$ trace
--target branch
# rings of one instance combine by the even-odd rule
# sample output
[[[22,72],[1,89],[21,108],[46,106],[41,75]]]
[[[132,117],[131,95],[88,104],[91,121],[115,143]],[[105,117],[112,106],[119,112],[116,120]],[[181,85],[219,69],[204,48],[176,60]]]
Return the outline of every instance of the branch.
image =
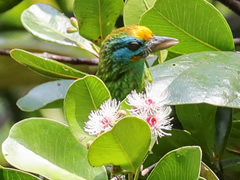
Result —
[[[236,0],[217,0],[229,8],[237,14],[240,15],[240,2]]]
[[[46,58],[52,59],[60,62],[74,64],[93,65],[98,65],[99,60],[97,59],[87,59],[76,57],[60,56],[61,55],[52,54],[44,52],[45,53],[32,53],[32,54]],[[0,55],[10,56],[10,50],[0,49]]]
[[[226,148],[228,152],[229,151],[231,153],[238,155],[240,155],[240,151],[235,150],[228,148]]]
[[[234,42],[235,46],[240,46],[240,38],[234,38]]]

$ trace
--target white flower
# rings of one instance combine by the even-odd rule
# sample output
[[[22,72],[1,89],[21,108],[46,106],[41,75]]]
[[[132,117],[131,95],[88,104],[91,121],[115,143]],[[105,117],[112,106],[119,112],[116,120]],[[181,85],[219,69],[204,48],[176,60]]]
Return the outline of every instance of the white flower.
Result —
[[[171,120],[174,118],[170,118],[169,115],[171,112],[171,107],[169,106],[165,106],[161,108],[159,108],[159,110],[153,113],[149,112],[143,112],[139,114],[138,113],[138,117],[144,119],[149,125],[151,129],[152,133],[152,134],[157,135],[160,137],[167,135],[171,135],[171,134],[164,131],[165,130],[171,130],[172,128]]]
[[[127,97],[128,101],[127,100],[128,105],[132,106],[133,108],[133,109],[129,111],[136,115],[135,113],[138,113],[144,110],[145,111],[156,111],[160,108],[168,103],[168,93],[159,93],[159,85],[153,85],[149,83],[145,88],[145,94],[144,92],[140,93],[137,93],[136,90],[132,91]]]
[[[169,116],[171,112],[171,107],[166,105],[169,101],[168,100],[168,93],[159,93],[159,88],[161,88],[157,85],[153,85],[149,84],[145,87],[145,92],[139,93],[138,94],[135,90],[131,92],[132,93],[127,96],[127,104],[133,107],[129,111],[132,115],[140,118],[146,121],[149,125],[152,131],[152,134],[157,135],[160,137],[167,135],[172,135],[169,133],[167,133],[163,130],[170,130],[172,129],[171,120],[174,119],[169,117]]]
[[[103,132],[105,132],[111,129],[121,117],[120,113],[118,112],[119,108],[119,102],[115,99],[112,100],[110,99],[106,101],[100,106],[100,109],[92,111],[91,112],[89,116],[89,122],[88,120],[85,124],[84,130],[91,135],[98,135]]]

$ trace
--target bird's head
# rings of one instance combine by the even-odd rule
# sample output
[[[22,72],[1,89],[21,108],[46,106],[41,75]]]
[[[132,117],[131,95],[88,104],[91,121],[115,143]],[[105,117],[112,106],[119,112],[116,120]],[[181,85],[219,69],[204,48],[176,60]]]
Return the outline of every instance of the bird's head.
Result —
[[[149,55],[150,53],[165,49],[177,44],[178,40],[173,38],[161,36],[155,36],[150,29],[144,26],[134,25],[130,26],[124,27],[114,30],[110,35],[109,34],[103,42],[100,53],[100,60],[107,59],[111,59],[114,63],[129,64],[135,63]]]

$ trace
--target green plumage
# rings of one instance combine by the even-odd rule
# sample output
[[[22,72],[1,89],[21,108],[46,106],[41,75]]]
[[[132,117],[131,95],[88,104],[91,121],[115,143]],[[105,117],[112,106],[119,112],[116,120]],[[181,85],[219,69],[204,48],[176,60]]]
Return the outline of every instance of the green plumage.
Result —
[[[136,41],[136,38],[124,33],[118,33],[120,34],[115,34],[108,39],[104,41],[100,52],[100,56],[99,69],[96,75],[101,78],[104,82],[108,88],[113,98],[115,98],[118,100],[122,100],[135,88],[138,92],[142,91],[148,82],[152,82],[152,78],[150,73],[145,64],[146,57],[142,55],[140,59],[136,62],[132,62],[131,59],[132,57],[140,54],[145,48],[139,49],[139,51],[132,51],[127,48],[128,44],[132,42],[132,41]],[[145,46],[145,42],[140,39],[139,42],[141,42],[143,47]]]
[[[161,36],[155,36],[149,28],[142,26],[134,25],[132,26],[124,27],[113,31],[104,41],[101,48],[100,52],[100,56],[99,69],[96,75],[101,78],[109,89],[112,96],[114,98],[121,101],[133,90],[135,89],[139,92],[143,90],[146,85],[150,82],[152,82],[152,78],[150,73],[145,64],[146,57],[152,52],[155,52],[172,46],[178,43],[177,39]]]

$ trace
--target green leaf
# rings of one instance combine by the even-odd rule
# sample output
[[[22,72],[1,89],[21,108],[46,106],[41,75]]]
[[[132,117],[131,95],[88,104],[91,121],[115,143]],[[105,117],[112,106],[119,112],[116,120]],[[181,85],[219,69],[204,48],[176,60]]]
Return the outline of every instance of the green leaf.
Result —
[[[16,124],[12,127],[8,138],[4,142],[2,146],[2,150],[7,161],[14,166],[20,169],[41,175],[50,179],[66,180],[101,179],[107,179],[106,174],[103,168],[95,168],[90,166],[87,159],[87,149],[79,143],[71,133],[67,126],[56,121],[40,118],[33,118],[24,120]]]
[[[11,57],[13,58],[20,63],[39,73],[49,77],[56,78],[75,79],[82,77],[84,77],[86,74],[75,69],[71,67],[64,64],[58,62],[54,60],[49,59],[40,57],[32,54],[32,53],[22,50],[18,49],[14,49],[12,50],[11,51]]]
[[[135,117],[126,117],[119,121],[113,128],[113,129],[101,135],[97,138],[95,140],[90,147],[88,155],[89,162],[92,166],[113,165],[121,166],[123,169],[128,170],[135,173],[138,168],[140,168],[142,162],[146,155],[147,154],[151,139],[151,131],[149,125],[144,121]]]
[[[227,146],[225,150],[224,155],[222,159],[222,164],[224,172],[225,173],[230,177],[230,179],[234,179],[234,177],[240,177],[240,155],[239,157],[240,151],[240,143],[239,145],[240,139],[240,120],[237,120],[232,122],[232,126],[231,130],[227,144]],[[232,175],[232,178],[231,177]]]
[[[207,103],[212,104],[218,106],[222,106],[236,108],[240,108],[240,61],[240,54],[232,52],[201,52],[180,56],[164,63],[150,68],[151,74],[152,72],[153,82],[158,83],[163,87],[158,91],[167,91],[169,95],[169,100],[171,105],[184,104]]]
[[[215,126],[216,131],[215,142],[215,150],[216,160],[217,158],[220,162],[221,161],[223,153],[225,149],[230,132],[232,125],[232,109],[230,108],[222,107],[218,107],[216,114]],[[218,167],[220,168],[220,164]]]
[[[198,145],[197,141],[191,135],[189,132],[177,129],[172,129],[171,132],[171,136],[165,136],[161,138],[158,138],[158,143],[154,145],[152,149],[152,153],[150,153],[144,163],[144,167],[148,167],[160,160],[164,155],[168,153],[168,152],[181,147],[184,146],[194,145]]]
[[[75,0],[74,7],[74,13],[76,17],[78,20],[79,27],[79,31],[80,35],[88,39],[98,45],[101,45],[101,43],[105,38],[112,30],[113,29],[117,19],[119,16],[122,10],[123,6],[123,1],[121,0],[113,0],[115,1],[109,0]]]
[[[1,13],[10,9],[22,1],[23,0],[7,0],[9,1],[4,0],[0,0],[0,13]]]
[[[176,106],[176,112],[179,119],[184,129],[190,132],[192,136],[196,139],[198,143],[201,147],[204,153],[206,153],[208,159],[209,158],[213,158],[214,151],[215,137],[215,117],[217,109],[217,107],[207,104],[192,104],[188,105],[182,105]]]
[[[124,6],[124,12],[123,10],[124,17],[123,15],[124,21],[124,25],[127,26],[131,25],[140,24],[140,20],[142,15],[148,10],[153,7],[153,6],[156,1],[157,0],[127,0]]]
[[[157,179],[166,180],[177,180],[175,179],[182,180],[189,180],[198,179],[199,177],[200,170],[201,156],[201,151],[200,147],[196,146],[187,146],[172,151],[167,154],[159,161],[157,165],[151,173],[148,179],[149,180],[159,180]]]
[[[64,16],[64,14],[63,14],[53,7],[47,4],[42,3],[38,3],[31,6],[22,13],[21,20],[25,28],[33,34],[39,38],[50,42],[62,44],[70,46],[75,46],[79,47],[88,51],[97,57],[98,57],[98,53],[93,49],[92,44],[91,42],[82,37],[77,33],[72,33],[70,34],[66,32],[67,28],[72,26],[68,17]]]
[[[16,169],[4,168],[0,166],[0,179],[3,180],[40,180],[40,179],[28,173],[17,170]]]
[[[84,144],[86,145],[86,143],[90,140],[94,138],[93,136],[89,136],[84,130],[85,122],[88,121],[88,117],[91,111],[94,110],[98,109],[103,102],[107,100],[111,97],[109,91],[101,80],[95,76],[90,75],[85,77],[74,82],[68,89],[64,103],[65,114],[69,127],[71,130],[74,136],[78,139]]]
[[[45,83],[35,87],[30,91],[29,90],[28,94],[21,98],[17,101],[17,105],[21,110],[26,111],[34,111],[47,106],[47,105],[52,104],[58,100],[60,100],[62,101],[65,97],[68,87],[75,81],[71,80],[57,80],[59,81],[54,81]]]
[[[234,50],[234,45],[232,33],[230,28],[225,19],[218,11],[213,5],[204,0],[187,0],[183,1],[175,0],[168,1],[164,0],[157,0],[153,8],[144,14],[141,20],[141,25],[144,25],[148,27],[152,30],[154,34],[159,35],[173,37],[179,39],[180,43],[177,45],[171,48],[172,52],[183,54],[202,51],[217,51],[222,50],[227,51]]]
[[[201,169],[200,176],[206,179],[207,180],[219,180],[215,173],[208,167],[205,163],[201,162]]]

